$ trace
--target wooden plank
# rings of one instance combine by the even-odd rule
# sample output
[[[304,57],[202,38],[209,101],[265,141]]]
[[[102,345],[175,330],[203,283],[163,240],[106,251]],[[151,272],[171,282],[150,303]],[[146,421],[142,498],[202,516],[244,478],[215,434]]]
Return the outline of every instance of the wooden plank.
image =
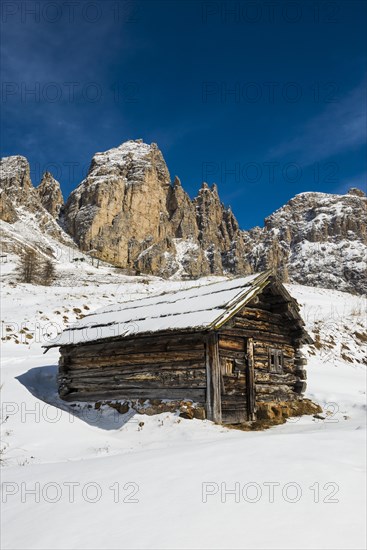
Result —
[[[256,398],[255,393],[254,370],[254,347],[252,338],[248,338],[246,343],[247,351],[247,393],[248,415],[248,420],[255,420],[255,400]]]
[[[213,414],[212,391],[212,381],[211,370],[210,357],[208,347],[208,343],[206,340],[205,345],[205,353],[206,357],[205,361],[206,369],[206,415],[209,420],[213,420]]]
[[[245,356],[244,349],[240,351],[235,351],[227,349],[221,349],[220,347],[219,351],[220,357],[231,358],[236,359],[242,362],[244,361],[244,354]]]
[[[225,411],[224,411],[222,415],[222,423],[225,424],[240,424],[246,422],[248,419],[246,410],[243,409],[239,410],[235,410],[229,409]]]
[[[207,389],[207,396],[209,394],[209,398],[207,397],[208,413],[208,418],[216,423],[221,423],[222,419],[221,412],[221,376],[219,356],[218,338],[218,334],[212,331],[208,336],[206,341],[207,359],[207,378],[208,382]],[[211,417],[209,418],[209,413]]]

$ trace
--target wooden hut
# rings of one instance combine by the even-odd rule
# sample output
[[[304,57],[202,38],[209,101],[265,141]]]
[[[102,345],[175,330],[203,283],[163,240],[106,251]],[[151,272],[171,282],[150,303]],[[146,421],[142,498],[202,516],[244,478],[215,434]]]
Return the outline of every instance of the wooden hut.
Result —
[[[256,412],[260,404],[300,400],[305,387],[305,361],[300,351],[301,344],[312,342],[304,327],[297,303],[270,271],[258,274],[211,283],[114,305],[89,315],[62,333],[60,340],[45,347],[60,346],[59,379],[59,394],[66,401],[119,401],[166,400],[179,401],[190,400],[203,409],[207,418],[218,423],[239,423],[256,420]]]

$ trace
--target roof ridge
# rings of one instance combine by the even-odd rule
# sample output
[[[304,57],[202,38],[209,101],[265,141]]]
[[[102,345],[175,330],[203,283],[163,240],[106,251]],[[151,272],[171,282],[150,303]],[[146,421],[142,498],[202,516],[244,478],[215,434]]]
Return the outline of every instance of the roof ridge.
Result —
[[[216,281],[210,284],[199,285],[173,292],[168,292],[118,304],[118,308],[114,310],[106,310],[98,311],[85,317],[73,326],[66,329],[61,335],[57,335],[57,340],[43,347],[47,348],[109,339],[116,336],[127,337],[132,331],[123,331],[122,327],[136,326],[136,333],[145,334],[176,330],[217,330],[234,315],[242,307],[267,285],[272,274],[271,269],[263,272],[252,275],[249,280],[245,277],[236,277],[231,279]],[[111,327],[116,328],[111,335]],[[94,334],[96,329],[98,334]]]
[[[138,303],[144,300],[151,300],[170,295],[176,295],[174,294],[184,293],[196,289],[204,289],[204,290],[213,285],[246,278],[246,276],[240,276],[236,277],[220,280],[222,281],[214,281],[207,284],[198,285],[182,289],[169,291],[164,291],[160,293],[133,299],[118,303],[114,306],[120,305],[125,309],[133,310],[142,306]],[[87,315],[83,318],[91,317],[94,315],[105,313],[114,312],[114,309],[103,311],[106,308],[99,308],[94,312]],[[218,290],[214,292],[204,292],[204,294],[216,294],[224,291],[222,290]],[[258,273],[250,274],[247,277],[251,275],[256,275],[260,276],[266,273],[266,271]],[[169,303],[174,303],[185,299],[184,295],[183,297]],[[155,305],[163,304],[168,302],[164,301],[160,301],[155,303]],[[137,305],[133,307],[123,307],[133,303]],[[256,277],[251,281],[251,285],[256,281],[258,277]],[[192,298],[198,297],[194,295]],[[238,287],[239,289],[242,287]]]

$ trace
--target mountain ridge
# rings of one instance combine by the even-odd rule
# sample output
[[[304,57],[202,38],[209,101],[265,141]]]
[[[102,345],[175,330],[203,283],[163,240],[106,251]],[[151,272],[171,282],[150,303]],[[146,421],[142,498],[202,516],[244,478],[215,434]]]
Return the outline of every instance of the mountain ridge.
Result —
[[[193,278],[209,275],[244,275],[272,267],[278,272],[283,281],[332,288],[359,293],[366,292],[367,285],[365,272],[367,244],[366,211],[366,197],[362,190],[352,189],[345,195],[310,192],[299,193],[265,219],[263,227],[255,227],[246,231],[241,230],[232,210],[224,206],[220,199],[217,186],[203,183],[194,199],[190,199],[177,176],[172,180],[162,154],[155,142],[149,145],[140,140],[129,140],[119,146],[93,156],[87,176],[72,192],[64,204],[60,185],[49,172],[44,175],[38,187],[33,187],[27,158],[19,156],[1,158],[0,173],[1,178],[0,217],[4,223],[13,224],[27,211],[32,213],[43,232],[66,244],[73,240],[80,250],[132,273],[145,273],[167,277],[182,277]]]

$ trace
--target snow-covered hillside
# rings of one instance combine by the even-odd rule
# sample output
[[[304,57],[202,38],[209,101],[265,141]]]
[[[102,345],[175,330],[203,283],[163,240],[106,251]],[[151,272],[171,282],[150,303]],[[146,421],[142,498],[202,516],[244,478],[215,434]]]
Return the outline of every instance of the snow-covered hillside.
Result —
[[[357,189],[350,189],[346,195],[340,195],[315,192],[306,192],[297,195],[267,218],[263,228],[256,227],[243,234],[246,245],[246,256],[255,271],[259,271],[272,266],[282,273],[285,280],[311,286],[318,286],[361,294],[366,293],[367,235],[366,231],[367,203],[365,194]]]
[[[14,265],[10,256],[3,266],[1,395],[2,401],[2,549],[196,548],[353,549],[365,547],[364,468],[366,389],[365,381],[366,329],[365,303],[363,298],[330,290],[289,285],[288,290],[301,302],[304,319],[315,340],[306,350],[309,359],[307,396],[320,404],[325,412],[319,417],[293,418],[285,424],[263,432],[243,432],[214,425],[209,421],[188,420],[166,413],[156,416],[121,414],[111,407],[74,406],[63,402],[57,396],[56,380],[58,349],[52,349],[44,356],[41,346],[59,330],[97,308],[133,298],[193,284],[188,281],[165,282],[157,278],[123,276],[106,264],[97,268],[88,261],[65,261],[59,264],[57,286],[47,287],[17,284],[13,273]]]

